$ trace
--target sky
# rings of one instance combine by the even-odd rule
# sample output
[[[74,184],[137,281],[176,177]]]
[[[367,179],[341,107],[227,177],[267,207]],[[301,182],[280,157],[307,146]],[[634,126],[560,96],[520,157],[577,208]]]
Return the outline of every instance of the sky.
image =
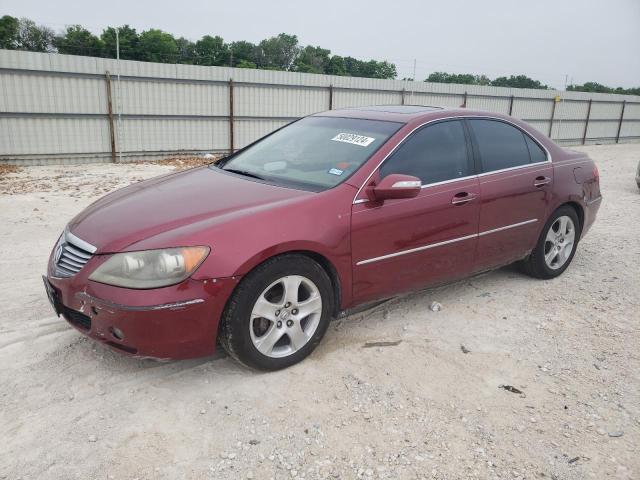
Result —
[[[0,15],[24,16],[60,31],[70,24],[80,24],[97,34],[106,26],[128,24],[140,31],[154,27],[195,41],[205,34],[218,35],[228,41],[247,40],[255,42],[282,32],[297,35],[301,45],[316,45],[330,49],[333,54],[347,55],[362,59],[387,60],[396,64],[399,78],[413,77],[414,59],[416,66],[416,78],[422,80],[434,71],[485,74],[491,78],[513,74],[525,74],[555,88],[563,88],[566,82],[580,84],[592,80],[609,86],[640,87],[640,0],[450,0],[323,0],[319,1],[291,0],[180,0],[111,0],[104,2],[85,0],[0,0]]]

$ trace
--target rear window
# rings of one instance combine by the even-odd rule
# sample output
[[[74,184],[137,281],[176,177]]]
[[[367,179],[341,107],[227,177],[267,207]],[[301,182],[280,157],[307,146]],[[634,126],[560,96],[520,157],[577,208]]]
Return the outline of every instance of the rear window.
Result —
[[[483,172],[488,172],[530,164],[530,156],[524,133],[517,128],[504,122],[484,119],[470,119],[468,121],[479,151]]]
[[[524,134],[529,152],[531,161],[531,163],[537,163],[547,161],[547,156],[544,150],[532,139],[528,135]]]

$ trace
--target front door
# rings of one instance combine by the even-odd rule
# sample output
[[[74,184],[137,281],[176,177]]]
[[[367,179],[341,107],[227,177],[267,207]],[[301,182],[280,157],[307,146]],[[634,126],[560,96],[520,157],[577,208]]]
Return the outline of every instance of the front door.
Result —
[[[553,168],[543,148],[526,133],[506,122],[488,119],[468,119],[468,123],[476,154],[480,164],[479,184],[481,197],[477,262],[476,270],[480,271],[507,264],[520,259],[534,248],[539,232],[546,220],[553,179]]]
[[[367,195],[359,196],[352,209],[352,250],[354,303],[362,303],[461,277],[471,272],[474,264],[477,239],[480,197],[479,185],[474,169],[470,145],[461,120],[447,120],[425,126],[415,132],[399,146],[373,175],[377,182],[389,174],[407,174],[420,178],[423,184],[422,192],[415,198],[380,201],[364,200]]]

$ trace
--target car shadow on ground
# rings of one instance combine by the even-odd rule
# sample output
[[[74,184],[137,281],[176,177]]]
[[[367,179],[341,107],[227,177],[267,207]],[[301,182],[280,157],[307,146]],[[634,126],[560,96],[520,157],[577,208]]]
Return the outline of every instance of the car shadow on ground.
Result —
[[[340,337],[350,338],[348,344],[365,344],[366,336],[358,335],[358,330],[369,321],[381,316],[393,318],[410,308],[417,302],[428,303],[429,298],[446,298],[452,295],[461,296],[478,296],[478,289],[482,290],[482,284],[513,281],[514,277],[522,277],[524,281],[537,282],[519,271],[516,265],[510,265],[497,270],[482,273],[447,284],[399,295],[376,303],[332,320],[332,325],[338,333],[338,337],[334,334],[327,335],[312,356],[320,361],[335,350],[345,347],[344,343],[334,341]],[[117,376],[125,376],[134,371],[137,375],[146,373],[153,376],[164,377],[176,375],[184,375],[188,372],[192,372],[198,376],[202,373],[209,376],[213,370],[218,375],[238,375],[251,376],[269,373],[250,369],[240,364],[228,355],[221,345],[217,345],[216,352],[212,355],[195,359],[181,360],[160,360],[125,355],[78,333],[72,344],[64,347],[83,351],[77,352],[84,362],[91,358],[96,364],[87,367],[91,369],[106,370]],[[487,282],[478,282],[482,277]],[[370,329],[365,332],[370,334]]]

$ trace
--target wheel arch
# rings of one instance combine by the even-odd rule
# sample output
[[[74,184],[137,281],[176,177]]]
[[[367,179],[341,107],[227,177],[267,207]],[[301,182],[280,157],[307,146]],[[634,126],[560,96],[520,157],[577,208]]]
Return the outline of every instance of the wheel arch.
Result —
[[[580,224],[580,229],[581,235],[583,229],[585,217],[584,207],[579,203],[575,201],[571,200],[560,205],[557,208],[564,206],[568,206],[574,209],[578,217]]]
[[[242,276],[243,277],[266,262],[274,258],[292,254],[296,254],[305,256],[320,265],[327,274],[331,282],[334,296],[334,303],[332,315],[336,316],[340,312],[343,290],[341,279],[337,269],[332,261],[326,256],[316,251],[304,249],[294,249],[283,251],[267,256],[261,256],[259,261],[253,262]],[[223,311],[226,310],[228,304],[233,297],[236,291],[243,282],[241,278],[227,299]],[[218,331],[223,323],[219,322]]]

